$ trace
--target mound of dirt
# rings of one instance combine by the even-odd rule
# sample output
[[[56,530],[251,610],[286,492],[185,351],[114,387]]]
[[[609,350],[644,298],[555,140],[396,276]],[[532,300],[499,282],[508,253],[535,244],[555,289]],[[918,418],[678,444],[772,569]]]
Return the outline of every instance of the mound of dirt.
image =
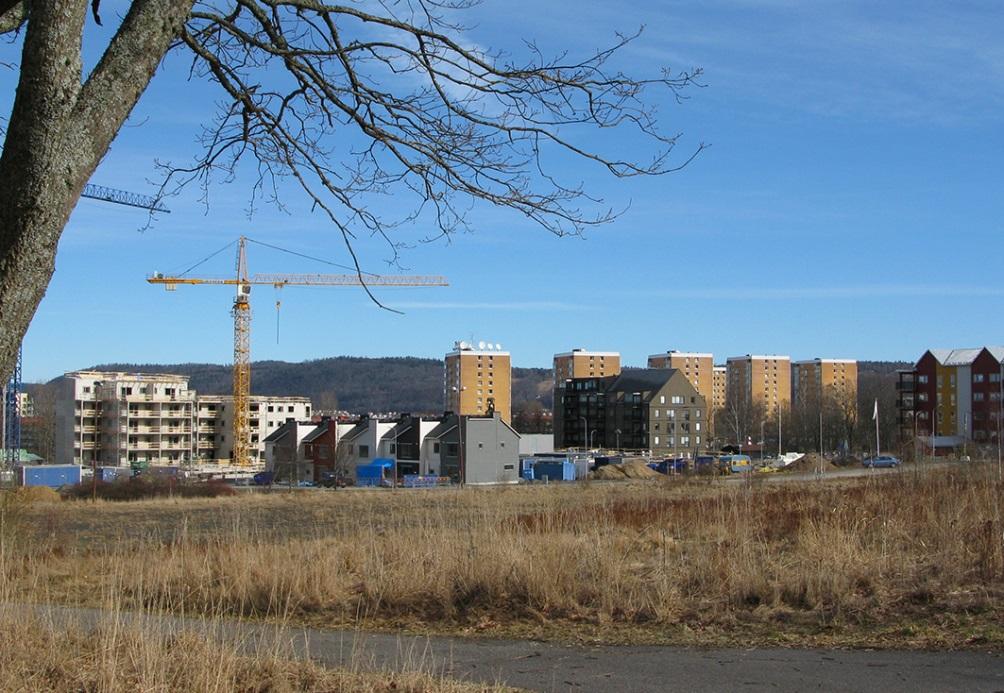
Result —
[[[27,504],[38,504],[57,503],[61,501],[61,497],[59,493],[52,488],[41,486],[32,486],[30,487],[20,487],[15,490],[14,493],[18,500]]]
[[[642,461],[632,461],[623,463],[623,472],[626,477],[632,479],[644,479],[661,478],[663,475],[647,466],[647,463]]]
[[[622,480],[626,478],[622,467],[620,464],[609,464],[600,467],[590,474],[590,478],[600,480]]]
[[[659,478],[663,476],[647,466],[646,462],[639,460],[627,461],[621,464],[610,464],[600,467],[595,471],[591,473],[590,478],[600,480],[648,479]]]
[[[816,453],[807,453],[804,457],[784,469],[799,472],[815,472],[818,468],[825,472],[834,470],[838,467],[829,460],[822,458]]]

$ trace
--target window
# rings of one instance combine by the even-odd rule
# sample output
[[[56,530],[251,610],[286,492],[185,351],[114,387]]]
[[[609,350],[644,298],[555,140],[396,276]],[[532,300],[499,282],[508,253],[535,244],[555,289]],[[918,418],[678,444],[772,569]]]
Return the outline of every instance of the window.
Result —
[[[689,446],[689,436],[681,436],[680,439],[680,445],[681,447],[685,447]]]
[[[695,445],[699,446],[701,442],[700,436],[696,436],[695,441]]]
[[[1001,380],[1001,374],[999,373],[991,373],[989,376],[989,382],[994,383],[999,383]]]
[[[394,443],[390,443],[389,446],[389,452],[392,456],[396,454],[396,444]]]
[[[918,400],[924,402],[928,401],[928,396],[926,392],[919,392],[917,396]]]
[[[654,418],[659,418],[660,414],[660,410],[659,409],[655,409],[654,408],[653,413]]]
[[[698,421],[698,423],[695,423],[695,431],[700,431],[701,429],[701,425]]]
[[[921,384],[927,384],[928,382],[928,376],[926,375],[918,375],[917,378],[917,382]]]
[[[980,373],[977,373],[973,374],[973,382],[976,383],[980,383],[984,382],[984,374]]]
[[[273,405],[269,405],[267,408],[267,411],[270,412],[274,412],[274,407]]]
[[[483,449],[484,445],[483,446],[483,442],[478,442],[478,447],[479,449]]]
[[[660,445],[660,437],[658,436],[654,436],[654,443],[652,443],[656,446]]]
[[[973,393],[973,401],[976,402],[980,402],[984,401],[984,393],[980,392],[977,392]]]
[[[513,464],[507,464],[505,465],[504,465],[503,469],[507,471],[515,469]]]
[[[683,404],[684,402],[684,397],[679,395],[673,395],[670,401],[674,404]]]
[[[359,445],[359,458],[369,458],[369,445]]]
[[[91,387],[89,386],[84,386],[83,389],[83,393],[90,393],[91,391]]]
[[[660,404],[664,404],[666,403],[666,399],[664,395],[661,395],[660,398]]]
[[[437,443],[433,443],[433,453],[437,455],[440,451],[440,443],[436,442]]]

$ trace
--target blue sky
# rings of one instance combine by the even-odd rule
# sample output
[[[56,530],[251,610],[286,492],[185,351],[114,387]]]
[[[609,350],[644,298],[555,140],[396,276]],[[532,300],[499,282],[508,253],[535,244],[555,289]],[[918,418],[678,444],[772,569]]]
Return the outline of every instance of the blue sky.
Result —
[[[663,131],[683,133],[680,154],[702,142],[712,145],[683,171],[659,178],[616,180],[587,165],[564,166],[566,181],[581,181],[622,214],[615,222],[576,238],[554,238],[515,214],[476,206],[468,219],[475,232],[404,251],[400,272],[447,275],[450,288],[385,290],[378,295],[405,315],[379,311],[358,289],[283,289],[278,344],[274,289],[255,289],[252,358],[296,361],[337,355],[441,357],[458,338],[499,342],[512,353],[515,366],[549,366],[552,354],[576,347],[621,351],[627,364],[643,365],[645,356],[672,348],[712,352],[720,359],[743,353],[785,353],[797,358],[915,359],[927,348],[1004,343],[1004,287],[995,275],[1004,241],[1000,114],[1004,99],[1004,10],[990,2],[930,3],[716,0],[702,2],[486,2],[470,14],[467,42],[520,54],[523,38],[534,39],[547,51],[583,56],[613,40],[615,31],[646,31],[618,57],[617,66],[638,76],[656,75],[660,67],[703,68],[706,86],[681,105],[657,95]],[[101,362],[230,362],[232,355],[231,292],[224,288],[182,288],[171,294],[143,281],[150,272],[182,269],[243,234],[337,262],[348,261],[340,241],[299,195],[291,192],[289,214],[263,207],[247,218],[248,189],[239,183],[212,187],[207,208],[194,187],[167,202],[172,211],[142,233],[143,212],[85,199],[80,201],[60,244],[56,273],[25,340],[25,379],[38,380]],[[211,86],[186,81],[185,60],[170,57],[93,178],[93,183],[149,193],[155,158],[184,162],[196,152],[195,138],[216,97]],[[325,272],[325,267],[252,247],[251,272]],[[367,269],[387,272],[385,246],[364,237],[357,245]],[[645,144],[626,131],[595,140],[606,151],[642,151]],[[233,258],[221,256],[204,267],[208,275],[230,273]],[[430,229],[422,223],[400,230],[406,240],[421,237]],[[9,111],[14,74],[0,74]],[[16,58],[10,46],[0,49],[0,61]],[[105,37],[91,28],[88,46]],[[108,16],[118,6],[101,3]]]

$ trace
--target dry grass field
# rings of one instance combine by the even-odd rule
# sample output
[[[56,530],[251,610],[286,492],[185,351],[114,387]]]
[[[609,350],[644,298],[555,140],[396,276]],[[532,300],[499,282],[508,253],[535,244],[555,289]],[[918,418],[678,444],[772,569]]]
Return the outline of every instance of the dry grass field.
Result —
[[[973,466],[836,481],[736,486],[696,480],[469,489],[296,492],[207,500],[34,504],[7,513],[3,566],[6,580],[28,598],[37,592],[64,603],[92,604],[114,593],[123,607],[286,620],[308,624],[592,641],[736,645],[773,644],[1000,648],[1004,640],[1004,520],[1001,513],[1002,487],[993,468]]]

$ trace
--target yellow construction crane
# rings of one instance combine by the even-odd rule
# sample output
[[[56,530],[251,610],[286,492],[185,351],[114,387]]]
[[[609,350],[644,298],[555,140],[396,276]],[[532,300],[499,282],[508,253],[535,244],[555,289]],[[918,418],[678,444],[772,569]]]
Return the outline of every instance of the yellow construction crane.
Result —
[[[448,286],[447,280],[441,276],[419,276],[360,274],[259,274],[249,276],[247,271],[246,244],[248,240],[285,252],[291,252],[241,236],[237,242],[236,278],[186,277],[187,272],[174,276],[168,276],[156,272],[147,279],[148,283],[164,285],[166,290],[173,291],[180,285],[236,285],[236,294],[233,305],[234,331],[233,395],[235,413],[233,419],[233,463],[240,466],[248,465],[250,437],[250,337],[251,315],[249,299],[252,285],[270,285],[276,288],[288,286],[356,286],[435,287]],[[209,259],[205,258],[190,269]],[[298,253],[291,254],[307,257]]]

